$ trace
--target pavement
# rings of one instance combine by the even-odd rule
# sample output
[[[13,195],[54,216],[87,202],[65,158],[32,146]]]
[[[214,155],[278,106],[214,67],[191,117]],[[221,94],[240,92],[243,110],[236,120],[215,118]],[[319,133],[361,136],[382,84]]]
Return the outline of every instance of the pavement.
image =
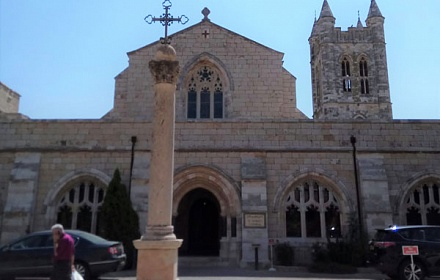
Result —
[[[389,280],[390,278],[382,274],[373,268],[359,268],[357,273],[351,274],[331,274],[311,273],[304,267],[293,267],[288,269],[282,268],[278,268],[277,271],[270,271],[267,269],[261,269],[257,270],[249,268],[214,267],[185,267],[183,268],[179,268],[178,275],[179,280],[199,280],[203,279],[212,280],[271,280],[294,279],[305,279],[309,280],[318,279],[342,279],[385,280]],[[136,280],[136,271],[132,270],[124,271],[115,272],[104,275],[99,278],[101,280]]]

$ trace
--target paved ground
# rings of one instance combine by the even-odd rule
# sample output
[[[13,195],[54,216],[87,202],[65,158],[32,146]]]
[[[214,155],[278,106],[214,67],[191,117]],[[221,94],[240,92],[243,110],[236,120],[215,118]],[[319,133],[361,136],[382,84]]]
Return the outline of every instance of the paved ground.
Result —
[[[212,280],[271,280],[294,279],[305,279],[309,280],[318,279],[347,279],[382,280],[389,279],[388,277],[371,268],[361,269],[357,274],[323,274],[309,273],[305,268],[296,268],[291,271],[276,271],[260,270],[256,271],[252,269],[232,268],[223,268],[215,267],[211,268],[190,267],[179,269],[179,280],[189,280],[195,279],[199,280],[203,279]],[[100,278],[102,280],[136,280],[136,271],[122,271],[105,275]]]
[[[285,279],[296,280],[304,279],[309,280],[332,280],[336,279],[353,280],[390,280],[390,278],[378,272],[372,268],[361,268],[358,273],[352,274],[320,274],[307,272],[305,268],[295,268],[291,271],[276,271],[260,270],[256,271],[251,269],[231,268],[221,268],[217,267],[207,268],[193,267],[191,268],[183,268],[179,269],[179,280],[247,280],[281,280]],[[136,271],[121,271],[107,274],[100,277],[99,280],[136,280]],[[16,278],[22,280],[47,280],[50,278]],[[439,278],[426,278],[426,280],[433,280]]]

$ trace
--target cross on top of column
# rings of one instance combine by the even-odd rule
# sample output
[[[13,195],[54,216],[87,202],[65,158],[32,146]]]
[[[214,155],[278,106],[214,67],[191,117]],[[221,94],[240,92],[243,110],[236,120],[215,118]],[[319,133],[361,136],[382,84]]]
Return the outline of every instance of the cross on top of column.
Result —
[[[150,14],[143,19],[149,24],[158,21],[164,26],[165,26],[165,37],[161,38],[161,43],[164,44],[170,44],[171,42],[170,37],[168,37],[168,26],[169,26],[175,21],[184,24],[188,23],[189,18],[183,15],[179,17],[175,18],[170,14],[169,13],[169,9],[171,8],[172,4],[169,0],[165,0],[162,4],[165,10],[165,13],[160,17],[154,17]]]

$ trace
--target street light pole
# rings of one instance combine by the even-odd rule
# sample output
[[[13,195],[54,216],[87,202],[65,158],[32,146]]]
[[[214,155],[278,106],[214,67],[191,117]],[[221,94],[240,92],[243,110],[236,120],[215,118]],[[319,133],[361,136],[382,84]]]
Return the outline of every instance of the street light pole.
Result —
[[[361,206],[360,193],[358,175],[357,165],[356,152],[356,137],[352,135],[350,138],[350,141],[352,145],[353,149],[353,162],[354,166],[355,184],[356,188],[357,204],[358,219],[359,227],[359,236],[361,239],[363,232],[363,228],[361,210]]]

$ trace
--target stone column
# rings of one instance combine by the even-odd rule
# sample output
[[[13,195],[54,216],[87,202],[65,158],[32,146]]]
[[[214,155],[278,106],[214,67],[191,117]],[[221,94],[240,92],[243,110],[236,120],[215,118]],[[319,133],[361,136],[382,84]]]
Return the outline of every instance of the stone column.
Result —
[[[150,61],[149,66],[155,81],[154,92],[155,109],[153,118],[150,175],[148,205],[148,220],[145,234],[140,239],[134,241],[134,245],[138,251],[137,280],[172,280],[177,279],[177,249],[181,246],[182,240],[177,239],[173,232],[172,217],[173,180],[174,158],[174,135],[175,113],[175,99],[176,83],[179,72],[179,64],[176,58],[175,50],[169,45],[161,45],[157,51],[155,60]]]

